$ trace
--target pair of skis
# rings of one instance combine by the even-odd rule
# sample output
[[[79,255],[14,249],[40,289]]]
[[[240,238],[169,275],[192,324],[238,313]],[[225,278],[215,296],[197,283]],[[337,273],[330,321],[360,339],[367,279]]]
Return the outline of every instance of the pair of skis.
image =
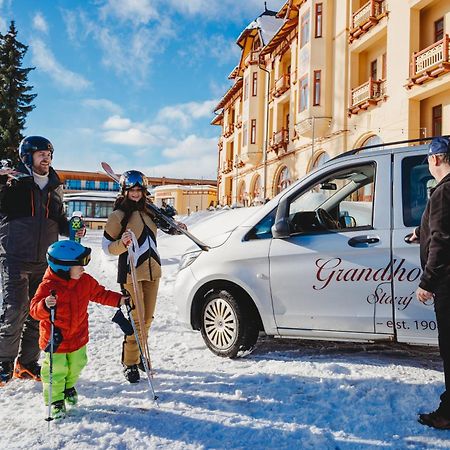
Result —
[[[187,237],[197,245],[200,249],[204,251],[208,251],[209,247],[204,243],[196,237],[189,232],[189,231],[182,227],[171,217],[166,214],[159,208],[151,202],[147,202],[146,205],[149,210],[157,217],[166,223],[170,227],[176,230]],[[114,172],[109,164],[105,162],[102,162],[101,165],[103,169],[110,178],[118,183],[120,182],[120,177]]]

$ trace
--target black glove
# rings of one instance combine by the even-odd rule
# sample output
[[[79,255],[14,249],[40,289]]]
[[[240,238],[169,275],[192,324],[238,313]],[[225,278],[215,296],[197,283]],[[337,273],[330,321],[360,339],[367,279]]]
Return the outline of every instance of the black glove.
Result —
[[[132,325],[129,320],[125,317],[120,308],[118,308],[112,320],[115,323],[117,323],[125,335],[130,336],[134,334],[134,331]]]

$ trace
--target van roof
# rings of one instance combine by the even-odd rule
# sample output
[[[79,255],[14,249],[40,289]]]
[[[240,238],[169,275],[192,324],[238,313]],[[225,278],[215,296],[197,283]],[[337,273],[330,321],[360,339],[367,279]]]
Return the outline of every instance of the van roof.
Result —
[[[353,156],[360,152],[372,149],[379,149],[376,151],[370,153],[372,154],[379,154],[394,153],[397,151],[403,151],[409,147],[414,150],[422,150],[428,142],[435,138],[440,137],[445,137],[449,138],[450,136],[446,135],[444,136],[435,136],[423,138],[406,140],[385,143],[372,145],[361,147],[347,151],[336,156],[330,159],[326,164],[336,160],[344,157]],[[392,148],[385,148],[387,147],[394,147]],[[414,145],[407,145],[412,144]]]

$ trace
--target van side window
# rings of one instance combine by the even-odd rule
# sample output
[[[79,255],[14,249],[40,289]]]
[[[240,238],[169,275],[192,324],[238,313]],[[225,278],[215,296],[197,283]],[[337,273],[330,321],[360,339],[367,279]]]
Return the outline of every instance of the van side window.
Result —
[[[343,169],[328,176],[318,182],[308,190],[303,192],[291,201],[289,209],[289,220],[292,233],[321,232],[335,230],[343,231],[357,228],[370,229],[373,225],[373,217],[375,169],[375,164],[367,164]]]
[[[261,239],[267,239],[272,238],[272,234],[271,229],[274,223],[276,214],[276,208],[275,208],[250,230],[247,234],[244,239],[246,240]]]
[[[403,222],[406,227],[414,227],[420,224],[422,214],[425,208],[429,195],[430,190],[436,183],[429,171],[427,161],[425,155],[405,157],[402,161],[402,192],[403,214]]]

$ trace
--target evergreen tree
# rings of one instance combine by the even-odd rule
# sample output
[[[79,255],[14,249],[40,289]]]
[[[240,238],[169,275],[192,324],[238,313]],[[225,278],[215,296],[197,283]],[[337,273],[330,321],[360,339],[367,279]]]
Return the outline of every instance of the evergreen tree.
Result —
[[[30,93],[34,86],[27,86],[28,76],[29,72],[35,68],[21,68],[22,61],[28,49],[28,47],[17,40],[17,31],[13,20],[6,35],[0,35],[0,159],[7,158],[12,159],[15,164],[18,160],[17,148],[20,142],[23,138],[22,132],[25,127],[26,115],[33,110],[35,106],[31,103],[37,94]]]

